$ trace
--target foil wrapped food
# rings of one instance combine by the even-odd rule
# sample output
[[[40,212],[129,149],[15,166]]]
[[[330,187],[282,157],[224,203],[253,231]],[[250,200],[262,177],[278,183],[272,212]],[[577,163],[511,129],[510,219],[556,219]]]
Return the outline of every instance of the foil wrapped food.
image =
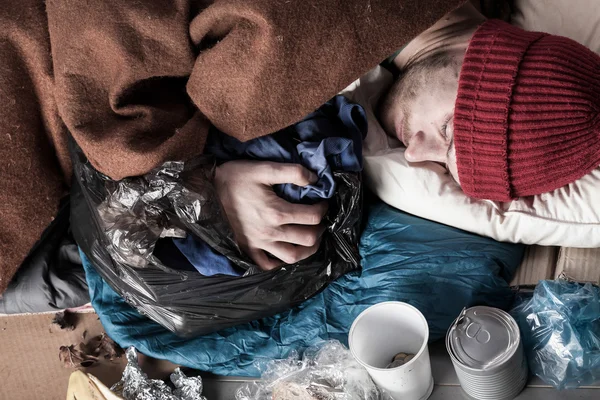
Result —
[[[201,377],[188,377],[177,367],[169,377],[175,389],[174,390],[161,380],[151,379],[142,371],[138,363],[137,353],[135,348],[131,347],[126,350],[127,364],[123,373],[122,379],[111,388],[114,393],[121,396],[124,400],[207,400],[202,394],[203,386]]]

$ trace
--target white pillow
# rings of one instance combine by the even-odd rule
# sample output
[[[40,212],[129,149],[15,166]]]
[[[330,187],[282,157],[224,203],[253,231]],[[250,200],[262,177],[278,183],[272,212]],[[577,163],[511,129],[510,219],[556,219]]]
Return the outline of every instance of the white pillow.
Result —
[[[398,140],[387,136],[374,115],[374,110],[381,94],[392,82],[392,76],[388,71],[378,66],[344,90],[342,94],[365,107],[369,125],[367,138],[364,143],[365,180],[368,187],[385,202],[392,206],[417,216],[504,241],[551,246],[586,247],[600,247],[600,169],[595,170],[576,182],[550,193],[523,198],[510,202],[499,202],[472,199],[466,196],[442,166],[432,163],[409,164],[404,157],[404,149]]]
[[[596,0],[515,0],[513,4],[514,8],[510,23],[529,31],[539,31],[567,37],[584,45],[596,53],[600,53],[600,2]]]

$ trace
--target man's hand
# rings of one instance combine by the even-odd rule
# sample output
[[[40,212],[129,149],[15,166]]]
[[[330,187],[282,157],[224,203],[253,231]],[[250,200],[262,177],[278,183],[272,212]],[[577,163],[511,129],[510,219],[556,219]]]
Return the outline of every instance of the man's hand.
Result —
[[[216,188],[239,245],[262,269],[270,270],[284,263],[291,264],[306,258],[315,253],[320,243],[320,238],[324,230],[321,221],[327,210],[327,202],[311,205],[292,204],[282,199],[272,189],[272,185],[290,183],[301,186],[316,182],[318,176],[300,165],[257,161],[230,161],[218,167],[215,179]],[[273,260],[267,253],[278,258]]]

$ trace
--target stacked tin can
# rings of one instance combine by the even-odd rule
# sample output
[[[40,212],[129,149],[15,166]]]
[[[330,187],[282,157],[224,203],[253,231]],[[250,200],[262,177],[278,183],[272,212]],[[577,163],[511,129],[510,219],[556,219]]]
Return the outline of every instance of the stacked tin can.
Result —
[[[517,396],[523,389],[527,383],[528,373],[527,363],[525,358],[519,330],[517,323],[509,314],[499,309],[481,306],[464,309],[451,326],[446,337],[446,345],[462,388],[470,398],[481,400],[510,400]]]

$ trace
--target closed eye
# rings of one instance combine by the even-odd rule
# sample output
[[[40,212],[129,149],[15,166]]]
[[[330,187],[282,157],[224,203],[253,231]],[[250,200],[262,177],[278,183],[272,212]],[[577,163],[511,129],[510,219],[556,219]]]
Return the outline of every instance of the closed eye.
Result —
[[[441,127],[441,133],[445,141],[447,141],[448,140],[447,129],[449,123],[452,118],[453,114],[449,114],[445,120],[445,121]]]
[[[450,143],[449,143],[447,152],[446,157],[447,161],[450,158],[454,143],[454,135],[451,139]]]

